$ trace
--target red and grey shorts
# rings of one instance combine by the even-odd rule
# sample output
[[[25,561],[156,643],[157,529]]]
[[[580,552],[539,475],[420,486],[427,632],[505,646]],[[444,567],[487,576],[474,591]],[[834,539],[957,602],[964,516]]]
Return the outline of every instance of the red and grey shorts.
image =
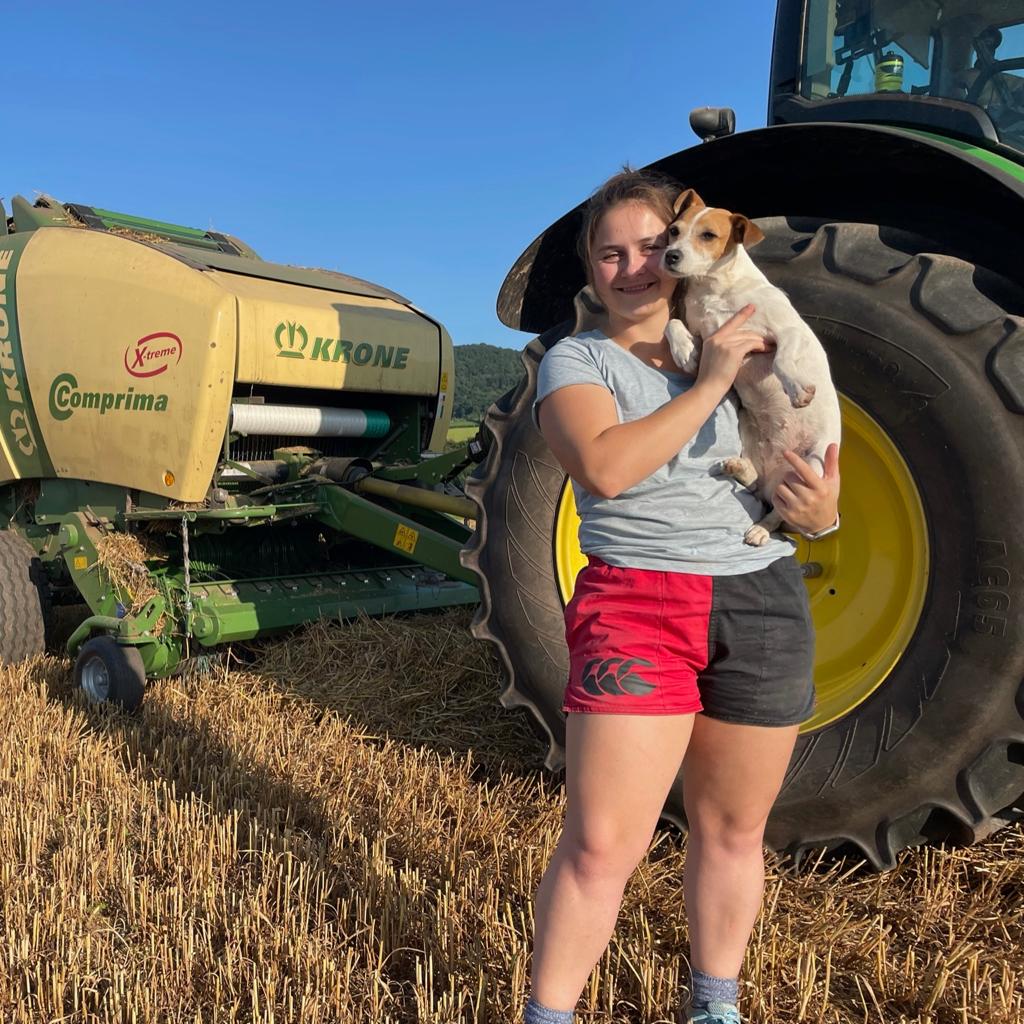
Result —
[[[562,709],[567,712],[630,714],[687,714],[701,711],[713,718],[742,724],[780,726],[802,723],[814,708],[813,678],[814,636],[805,585],[797,561],[788,555],[755,572],[727,577],[616,567],[590,555],[588,564],[577,576],[574,594],[565,611],[566,635],[570,656],[570,676]]]

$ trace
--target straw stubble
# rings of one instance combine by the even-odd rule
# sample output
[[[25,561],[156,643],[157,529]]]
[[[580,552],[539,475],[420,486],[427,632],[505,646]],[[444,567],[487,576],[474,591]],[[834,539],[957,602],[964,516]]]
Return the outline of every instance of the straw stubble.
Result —
[[[515,1022],[521,1013],[528,970],[533,892],[557,839],[563,806],[559,779],[542,771],[543,750],[523,717],[497,705],[501,680],[490,650],[468,638],[468,611],[323,625],[256,648],[254,662],[204,678],[152,683],[141,713],[133,719],[89,706],[65,688],[68,663],[52,659],[0,670],[7,695],[0,744],[0,905],[6,964],[0,975],[0,1020],[14,1024],[54,1021],[166,1023]],[[744,968],[742,998],[752,1024],[793,1021],[1017,1024],[1024,1016],[1019,980],[1024,969],[1024,837],[1017,827],[971,849],[923,849],[904,854],[894,872],[875,876],[851,864],[818,865],[793,874],[771,866],[762,915]],[[687,971],[681,876],[686,842],[664,831],[628,888],[617,932],[585,991],[578,1020],[648,1022],[671,1020]]]

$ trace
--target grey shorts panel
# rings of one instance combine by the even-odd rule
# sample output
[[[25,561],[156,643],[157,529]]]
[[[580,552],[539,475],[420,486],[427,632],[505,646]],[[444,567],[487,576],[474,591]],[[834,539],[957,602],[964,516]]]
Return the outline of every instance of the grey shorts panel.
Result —
[[[778,727],[802,723],[812,714],[816,698],[813,685],[814,633],[806,589],[797,560],[790,556],[778,559],[762,570],[740,575],[715,577],[709,626],[709,664],[697,677],[701,700],[707,716],[730,722]]]

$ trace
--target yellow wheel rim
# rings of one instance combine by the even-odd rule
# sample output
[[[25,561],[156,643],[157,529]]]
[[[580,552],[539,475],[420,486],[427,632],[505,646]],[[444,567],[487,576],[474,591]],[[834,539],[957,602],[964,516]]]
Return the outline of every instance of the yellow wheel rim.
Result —
[[[858,404],[841,397],[843,418],[841,531],[813,543],[798,538],[797,559],[821,574],[806,579],[817,638],[815,668],[817,706],[813,717],[800,728],[805,732],[820,728],[850,712],[881,686],[907,647],[919,621],[927,589],[930,563],[925,516],[918,491],[907,465],[883,429]],[[566,480],[556,511],[553,554],[562,602],[570,600],[577,572],[587,563],[578,544],[578,518],[571,486]]]

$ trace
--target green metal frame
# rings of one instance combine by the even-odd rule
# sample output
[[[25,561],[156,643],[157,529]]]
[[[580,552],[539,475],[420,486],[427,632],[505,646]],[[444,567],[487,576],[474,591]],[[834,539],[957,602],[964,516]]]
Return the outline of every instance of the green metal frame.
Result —
[[[120,644],[138,648],[148,676],[168,675],[196,650],[290,628],[317,618],[349,619],[360,613],[381,614],[477,603],[475,576],[460,565],[459,554],[472,530],[450,515],[398,501],[373,502],[352,488],[309,475],[260,488],[268,503],[201,509],[179,509],[154,496],[138,495],[131,504],[125,489],[81,481],[46,480],[35,500],[35,513],[12,526],[28,539],[42,561],[73,585],[93,613],[70,637],[66,649],[73,656],[94,633],[108,633]],[[146,564],[157,593],[133,612],[131,595],[119,591],[101,565],[98,546],[105,534],[130,531],[147,522],[180,522],[193,538],[276,527],[291,520],[317,523],[340,539],[362,541],[387,556],[368,568],[338,568],[245,578],[187,579],[184,563]],[[439,468],[445,473],[460,460],[445,457]],[[314,460],[296,457],[296,472]],[[398,493],[415,495],[415,488],[397,488]],[[13,510],[16,503],[13,488],[7,492]],[[431,490],[422,496],[425,502],[437,497]]]
[[[464,541],[471,532],[463,527],[464,536],[460,541],[414,519],[385,508],[335,485],[323,485],[318,493],[323,509],[316,517],[320,522],[336,531],[368,542],[394,555],[418,561],[453,578],[471,584],[475,583],[475,574],[461,566],[458,558]]]
[[[475,586],[446,579],[438,573],[416,565],[391,565],[358,570],[256,579],[215,581],[192,584],[192,638],[205,647],[254,637],[293,627],[317,619],[348,619],[362,613],[373,615],[477,603],[479,596]]]
[[[374,476],[380,479],[402,482],[413,480],[426,485],[441,483],[452,480],[460,473],[473,464],[474,460],[470,453],[470,447],[468,443],[448,452],[420,461],[412,465],[385,468],[375,471]]]

